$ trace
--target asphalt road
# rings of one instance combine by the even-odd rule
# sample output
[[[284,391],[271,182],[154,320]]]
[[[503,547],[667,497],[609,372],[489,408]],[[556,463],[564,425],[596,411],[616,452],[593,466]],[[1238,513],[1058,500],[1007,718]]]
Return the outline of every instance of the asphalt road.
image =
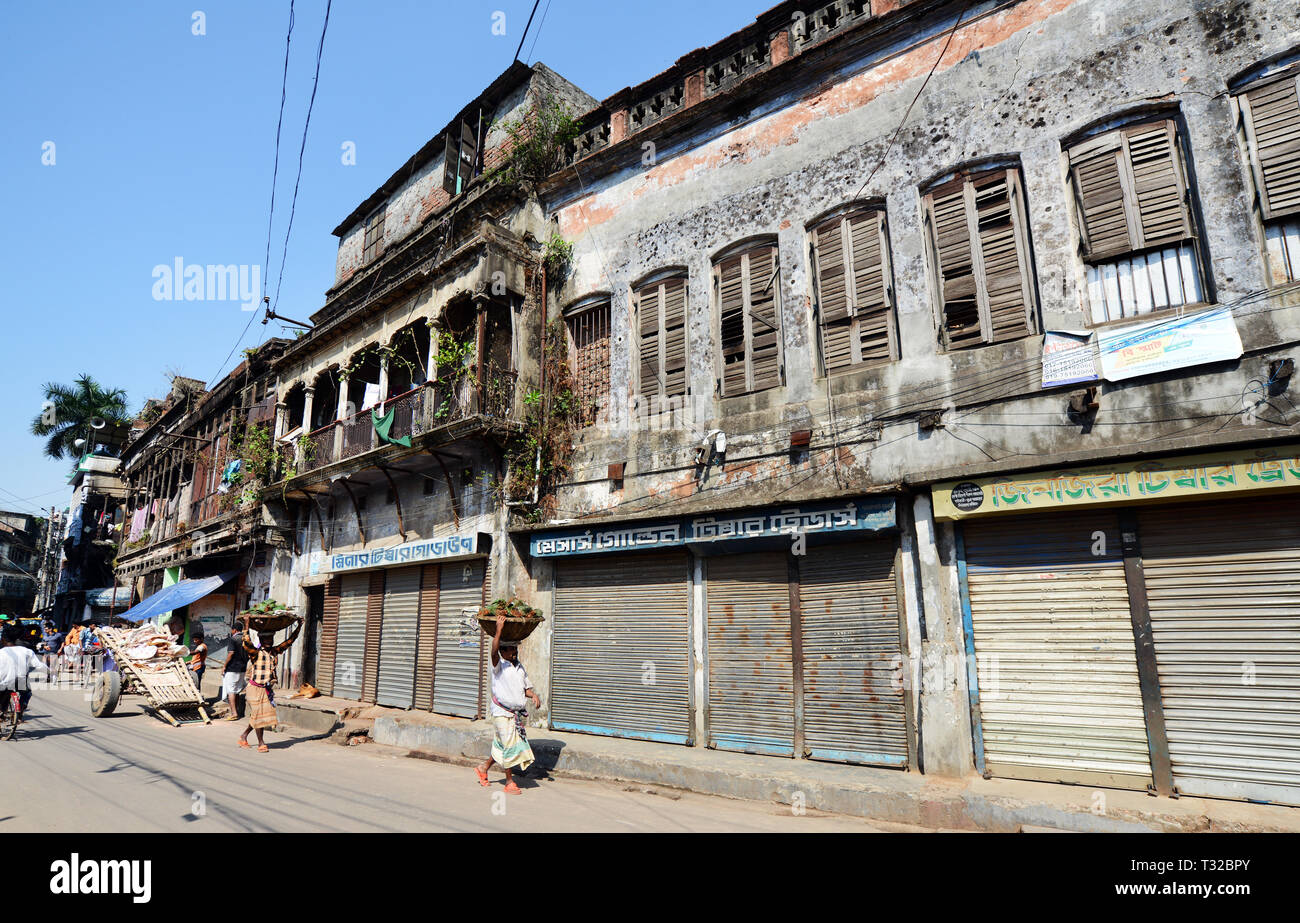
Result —
[[[612,783],[567,779],[560,772],[548,779],[521,780],[522,794],[506,797],[499,771],[488,789],[479,786],[472,769],[406,757],[404,751],[372,744],[347,748],[292,733],[267,734],[269,753],[238,749],[236,741],[243,724],[225,721],[174,728],[140,710],[138,697],[126,697],[115,715],[98,720],[90,715],[85,692],[74,689],[37,689],[27,720],[14,739],[0,744],[0,834],[35,831],[74,832],[493,832],[874,832],[903,829],[845,817],[809,813],[797,816],[787,807]]]

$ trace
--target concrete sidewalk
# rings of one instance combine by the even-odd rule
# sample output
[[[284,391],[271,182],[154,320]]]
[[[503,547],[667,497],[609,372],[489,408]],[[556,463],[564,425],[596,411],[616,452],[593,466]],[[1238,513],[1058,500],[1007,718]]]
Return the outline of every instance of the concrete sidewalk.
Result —
[[[998,832],[1070,831],[1091,832],[1300,832],[1300,809],[1196,798],[1158,798],[1139,792],[998,779],[950,779],[892,770],[754,755],[531,728],[529,738],[538,761],[528,774],[548,773],[587,779],[623,781],[674,788],[712,795],[774,803],[932,829]],[[490,750],[491,724],[323,697],[279,702],[281,721],[322,731],[345,721],[372,720],[371,737],[375,742],[407,750],[410,755],[468,766],[484,759]]]

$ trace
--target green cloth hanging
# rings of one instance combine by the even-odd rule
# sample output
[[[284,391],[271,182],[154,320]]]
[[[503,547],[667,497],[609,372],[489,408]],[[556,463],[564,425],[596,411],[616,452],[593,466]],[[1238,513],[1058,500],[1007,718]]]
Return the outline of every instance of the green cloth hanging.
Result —
[[[383,417],[379,416],[377,409],[372,410],[372,422],[380,439],[386,442],[410,448],[412,444],[410,436],[393,438],[389,435],[395,418],[395,407],[391,407]]]

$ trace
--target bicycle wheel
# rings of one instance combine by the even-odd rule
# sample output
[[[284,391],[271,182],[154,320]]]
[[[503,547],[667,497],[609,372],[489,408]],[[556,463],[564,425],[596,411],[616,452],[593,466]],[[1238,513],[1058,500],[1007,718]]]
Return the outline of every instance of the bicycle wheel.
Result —
[[[8,704],[3,712],[0,712],[0,740],[11,740],[15,734],[19,721],[19,716],[12,704]]]

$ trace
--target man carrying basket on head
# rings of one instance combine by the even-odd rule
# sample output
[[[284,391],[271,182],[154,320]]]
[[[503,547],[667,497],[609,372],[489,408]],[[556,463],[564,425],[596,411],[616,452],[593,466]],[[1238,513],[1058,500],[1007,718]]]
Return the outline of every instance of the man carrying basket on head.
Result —
[[[274,631],[256,631],[256,642],[250,642],[249,638],[254,632],[250,630],[244,631],[239,642],[248,656],[247,688],[245,693],[247,726],[239,738],[238,745],[242,748],[249,748],[248,733],[255,731],[258,743],[257,750],[263,753],[269,750],[263,739],[264,729],[277,727],[278,721],[273,695],[276,676],[276,656],[292,645],[303,625],[303,618],[299,615],[295,620],[293,629],[286,639],[277,645],[273,644]]]
[[[502,646],[501,637],[506,621],[506,614],[498,613],[496,620],[496,630],[491,649],[492,676],[491,689],[491,711],[495,733],[490,756],[487,761],[475,769],[481,786],[489,786],[487,771],[496,763],[504,769],[506,780],[505,792],[517,795],[520,791],[512,776],[512,770],[517,768],[523,771],[534,762],[534,756],[526,737],[526,699],[531,699],[535,707],[540,709],[541,703],[533,688],[524,668],[519,662],[517,645],[509,642]]]

